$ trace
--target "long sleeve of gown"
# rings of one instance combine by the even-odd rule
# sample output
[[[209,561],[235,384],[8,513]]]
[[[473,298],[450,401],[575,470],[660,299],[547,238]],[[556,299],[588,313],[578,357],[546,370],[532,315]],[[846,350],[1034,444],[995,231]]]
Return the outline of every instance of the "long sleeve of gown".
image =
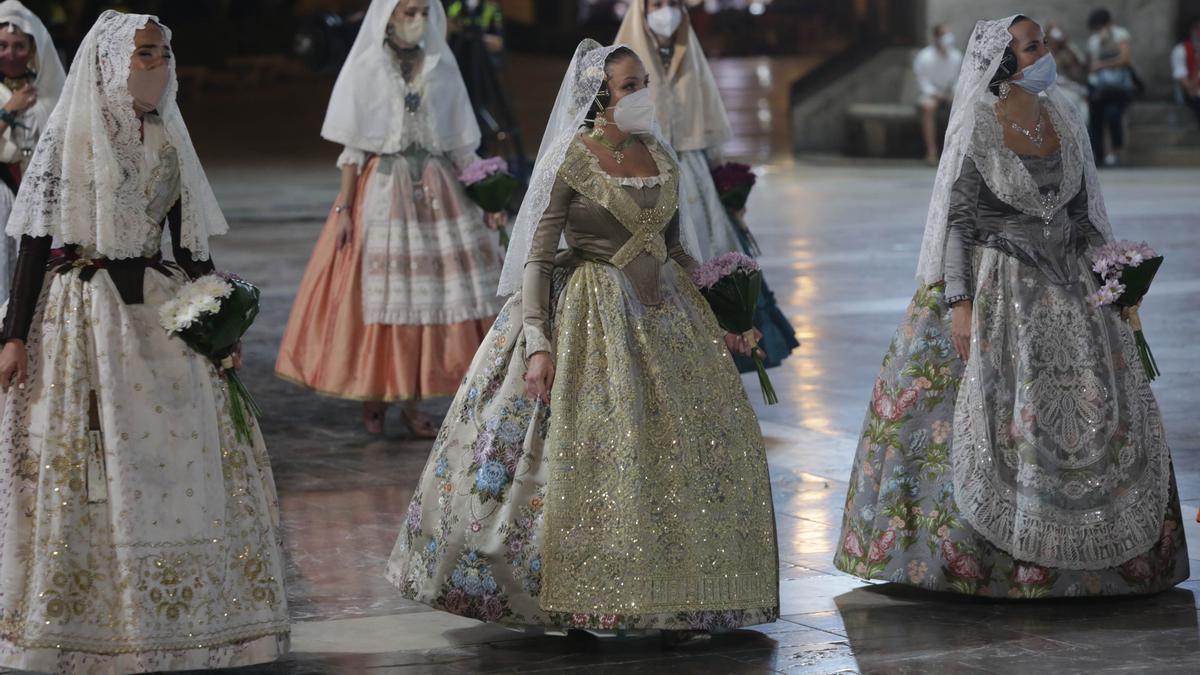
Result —
[[[215,271],[215,266],[211,257],[200,261],[194,260],[192,252],[181,245],[181,202],[177,202],[169,212],[168,219],[172,243],[172,251],[175,262],[187,275],[191,280]]]
[[[1089,197],[1085,177],[1081,179],[1082,184],[1080,190],[1066,206],[1068,217],[1073,227],[1076,249],[1079,254],[1083,254],[1088,248],[1097,248],[1105,244],[1105,236],[1099,231],[1091,220],[1089,209]]]
[[[944,258],[945,295],[947,303],[952,305],[958,301],[973,299],[972,247],[977,238],[978,210],[982,178],[972,158],[968,155],[963,161],[961,172],[952,189],[948,213],[947,237]]]
[[[26,340],[30,331],[37,302],[45,280],[52,242],[52,236],[36,237],[22,236],[8,303],[7,312],[4,319],[2,336],[5,343],[12,339]]]
[[[689,272],[699,264],[685,249],[681,241],[680,232],[680,217],[677,211],[665,234],[669,257],[682,267],[685,271]]]
[[[556,253],[565,225],[573,193],[572,189],[562,178],[557,178],[552,190],[549,204],[535,229],[528,257],[523,272],[522,299],[524,332],[526,340],[526,358],[540,351],[552,352],[549,327],[552,277]]]

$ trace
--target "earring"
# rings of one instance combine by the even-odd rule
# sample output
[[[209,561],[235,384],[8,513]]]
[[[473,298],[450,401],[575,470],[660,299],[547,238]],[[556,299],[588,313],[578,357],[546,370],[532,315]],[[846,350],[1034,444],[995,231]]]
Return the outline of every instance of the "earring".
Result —
[[[597,113],[594,118],[592,131],[590,133],[591,137],[595,139],[599,139],[603,137],[608,124],[608,120],[601,113]]]
[[[1011,85],[1006,81],[1001,83],[1000,83],[998,88],[999,94],[999,98],[1003,100],[1007,99],[1011,92]]]

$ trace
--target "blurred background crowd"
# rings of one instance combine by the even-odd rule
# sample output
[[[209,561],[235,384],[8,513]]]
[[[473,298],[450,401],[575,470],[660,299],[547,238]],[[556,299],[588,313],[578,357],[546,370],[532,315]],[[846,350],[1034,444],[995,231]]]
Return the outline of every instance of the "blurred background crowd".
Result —
[[[727,153],[757,162],[802,155],[936,160],[961,54],[975,19],[1023,11],[1044,23],[1063,83],[1090,121],[1095,153],[1102,165],[1200,165],[1200,57],[1200,0],[1109,0],[1104,3],[1052,0],[1029,6],[1004,0],[690,0],[693,24],[713,64],[737,137]],[[297,135],[312,145],[333,79],[355,34],[366,2],[360,0],[30,0],[29,7],[45,19],[66,60],[98,13],[107,7],[158,14],[174,31],[185,105],[213,118],[214,144],[257,154],[296,150]],[[532,151],[570,51],[584,36],[610,42],[631,0],[443,0],[452,19],[452,40],[493,147],[513,160]],[[245,120],[265,103],[287,107],[292,123],[264,124]]]

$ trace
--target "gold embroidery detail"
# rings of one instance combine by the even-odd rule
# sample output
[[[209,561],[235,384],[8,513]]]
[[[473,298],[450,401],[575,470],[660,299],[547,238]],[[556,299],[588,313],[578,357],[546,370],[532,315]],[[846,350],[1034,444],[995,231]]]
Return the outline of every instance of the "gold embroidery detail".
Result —
[[[606,209],[630,232],[631,236],[612,258],[611,263],[620,270],[642,253],[648,253],[662,264],[667,260],[668,252],[663,233],[670,224],[678,209],[678,168],[658,145],[652,141],[645,143],[656,163],[668,176],[661,187],[657,204],[649,209],[642,209],[624,187],[609,179],[600,167],[595,155],[579,139],[570,146],[559,174],[572,189]]]

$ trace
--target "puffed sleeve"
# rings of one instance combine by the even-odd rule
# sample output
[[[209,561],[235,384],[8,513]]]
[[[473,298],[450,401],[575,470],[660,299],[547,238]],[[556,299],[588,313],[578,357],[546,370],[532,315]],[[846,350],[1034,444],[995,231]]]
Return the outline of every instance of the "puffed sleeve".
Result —
[[[52,242],[52,236],[36,237],[22,236],[12,282],[7,312],[4,318],[2,338],[5,343],[12,339],[26,340],[30,331],[36,306],[45,280]]]
[[[339,169],[352,165],[356,167],[356,171],[360,173],[367,160],[367,154],[365,151],[356,149],[346,146],[343,151],[339,156],[336,164]]]
[[[549,203],[534,231],[529,253],[523,272],[522,300],[524,331],[526,342],[526,358],[543,351],[552,352],[549,327],[552,277],[557,250],[565,225],[574,191],[560,176],[553,186]]]
[[[1066,208],[1068,217],[1072,225],[1074,240],[1077,252],[1081,254],[1089,248],[1097,248],[1105,244],[1105,237],[1095,226],[1090,217],[1089,206],[1089,196],[1085,177],[1081,179],[1081,186],[1079,191],[1068,203]]]
[[[952,305],[958,301],[973,299],[972,246],[977,237],[978,209],[982,178],[972,158],[968,155],[963,161],[961,172],[951,191],[948,214],[947,237],[944,259],[945,296],[947,303]]]

